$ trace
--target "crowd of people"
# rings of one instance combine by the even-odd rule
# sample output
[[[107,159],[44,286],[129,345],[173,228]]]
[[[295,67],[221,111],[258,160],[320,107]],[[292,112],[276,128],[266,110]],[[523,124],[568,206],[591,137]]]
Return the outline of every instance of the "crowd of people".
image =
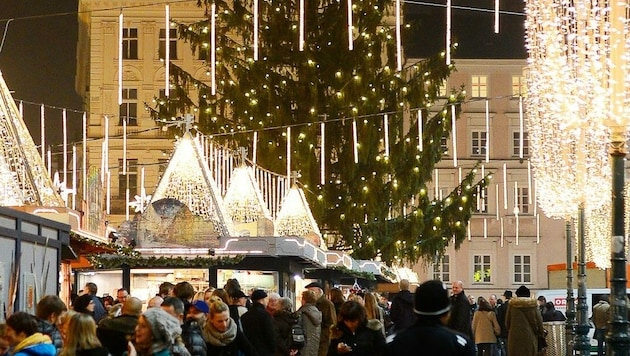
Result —
[[[259,289],[244,291],[237,280],[231,279],[222,287],[197,291],[187,282],[161,284],[155,296],[146,301],[146,305],[122,287],[117,291],[116,298],[98,298],[95,283],[86,283],[81,295],[74,298],[69,309],[58,296],[50,295],[44,297],[37,303],[35,316],[25,312],[14,312],[0,327],[0,355],[33,356],[73,356],[77,355],[114,356],[156,355],[201,356],[251,356],[400,355],[416,349],[422,355],[530,356],[540,354],[539,337],[544,335],[543,321],[567,320],[564,315],[543,298],[533,299],[528,288],[523,285],[514,292],[504,291],[502,299],[493,294],[487,298],[467,296],[462,281],[452,282],[450,293],[442,281],[426,281],[411,292],[409,280],[400,280],[400,290],[391,301],[384,295],[361,289],[347,291],[332,287],[327,293],[319,282],[309,283],[301,293],[301,306],[294,306],[291,299],[272,292]],[[606,324],[596,319],[598,330]]]

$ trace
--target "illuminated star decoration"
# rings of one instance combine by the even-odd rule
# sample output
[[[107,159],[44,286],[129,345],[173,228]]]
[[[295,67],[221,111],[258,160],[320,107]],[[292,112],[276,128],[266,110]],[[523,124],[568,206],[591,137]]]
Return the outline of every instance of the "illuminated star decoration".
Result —
[[[141,195],[135,195],[135,200],[128,203],[130,207],[134,208],[134,212],[138,213],[139,212],[143,212],[147,207],[150,201],[151,201],[152,195],[146,195],[146,190],[142,190]]]
[[[68,200],[68,197],[70,194],[74,194],[74,189],[69,189],[66,187],[66,183],[60,181],[59,172],[55,172],[53,181],[53,185],[58,193],[59,193],[62,199],[66,204]]]

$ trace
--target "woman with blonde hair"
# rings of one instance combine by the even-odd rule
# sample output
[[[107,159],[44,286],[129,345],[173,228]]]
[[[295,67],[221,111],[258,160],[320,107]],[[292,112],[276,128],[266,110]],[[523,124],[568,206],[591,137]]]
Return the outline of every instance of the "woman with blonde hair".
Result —
[[[72,317],[67,317],[68,321],[64,323],[67,327],[64,334],[64,340],[63,347],[59,355],[62,356],[87,356],[91,355],[100,356],[106,356],[110,354],[107,349],[103,347],[96,334],[96,325],[93,318],[89,315],[84,313],[73,313]]]
[[[236,322],[230,318],[229,309],[228,305],[218,298],[213,297],[209,306],[209,310],[208,317],[205,324],[202,328],[202,336],[206,342],[208,355],[219,356],[225,356],[238,355],[253,356],[257,354],[253,347],[247,339],[243,332],[238,328]]]
[[[382,310],[378,304],[377,298],[374,294],[370,292],[366,292],[364,295],[364,305],[366,309],[367,319],[370,320],[378,320],[381,324],[381,330],[384,336],[385,334],[385,330]]]

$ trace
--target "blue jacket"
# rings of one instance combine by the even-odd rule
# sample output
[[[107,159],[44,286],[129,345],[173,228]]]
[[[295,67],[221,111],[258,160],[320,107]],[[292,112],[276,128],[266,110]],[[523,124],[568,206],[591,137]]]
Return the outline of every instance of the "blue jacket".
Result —
[[[15,350],[12,355],[15,356],[56,356],[57,351],[55,347],[51,342],[49,337],[40,333],[36,333],[29,336],[18,344],[15,348]]]

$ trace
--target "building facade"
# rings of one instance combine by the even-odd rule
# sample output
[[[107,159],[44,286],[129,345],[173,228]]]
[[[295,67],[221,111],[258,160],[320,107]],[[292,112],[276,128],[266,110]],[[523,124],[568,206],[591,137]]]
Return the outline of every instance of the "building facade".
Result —
[[[433,194],[446,194],[456,186],[459,178],[479,162],[478,175],[492,173],[491,182],[479,200],[477,210],[470,220],[468,237],[457,251],[451,245],[445,255],[436,257],[433,261],[423,261],[414,267],[421,280],[435,278],[448,282],[462,280],[469,295],[488,297],[491,293],[501,295],[504,290],[515,290],[522,284],[535,291],[549,288],[547,265],[566,263],[566,234],[564,221],[547,218],[536,205],[536,186],[528,160],[529,147],[528,142],[526,113],[520,98],[527,95],[524,74],[526,60],[512,59],[455,59],[457,71],[452,74],[444,88],[444,96],[453,88],[465,87],[466,99],[454,136],[442,142],[448,152],[437,167],[433,184]]]

